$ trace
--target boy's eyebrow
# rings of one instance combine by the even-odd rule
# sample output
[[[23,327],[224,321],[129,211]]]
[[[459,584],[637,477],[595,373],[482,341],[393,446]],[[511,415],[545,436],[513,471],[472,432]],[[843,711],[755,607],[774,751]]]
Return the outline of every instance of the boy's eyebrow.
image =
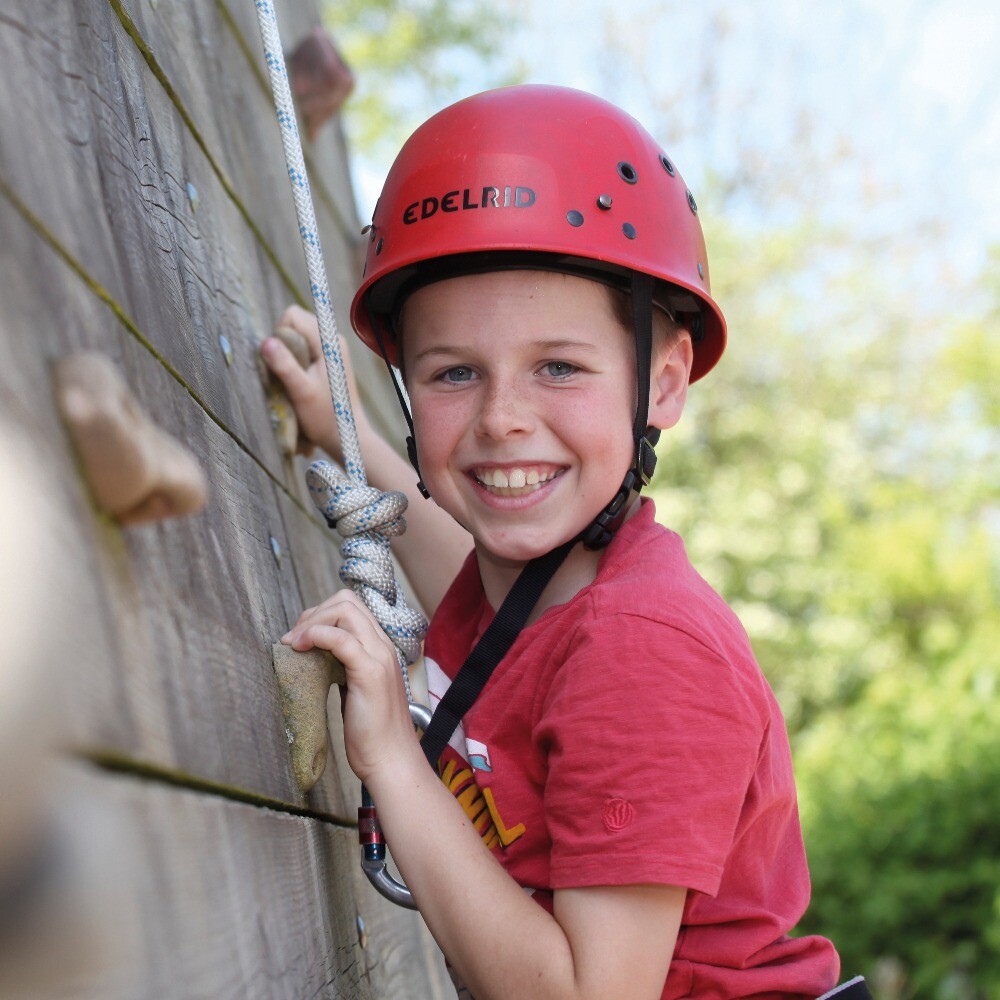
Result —
[[[572,348],[572,349],[592,352],[597,350],[597,345],[587,341],[580,341],[568,338],[559,338],[534,342],[535,347],[542,350],[549,351]],[[416,355],[412,361],[418,361],[428,358],[466,355],[471,350],[463,345],[450,346],[446,345],[428,347]]]
[[[562,338],[549,340],[540,341],[538,346],[546,350],[556,350],[566,348],[572,348],[576,350],[593,351],[597,350],[597,345],[589,341],[580,341],[568,338]]]

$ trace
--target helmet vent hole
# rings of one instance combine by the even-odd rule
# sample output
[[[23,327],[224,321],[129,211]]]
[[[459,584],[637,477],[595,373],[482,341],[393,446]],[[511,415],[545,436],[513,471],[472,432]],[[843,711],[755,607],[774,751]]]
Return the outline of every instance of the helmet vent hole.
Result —
[[[618,175],[627,183],[632,184],[636,184],[638,179],[637,171],[633,165],[625,161],[622,161],[617,164]]]
[[[567,222],[574,227],[579,227],[583,225],[584,221],[584,216],[579,210],[570,210],[566,215]]]
[[[693,214],[698,215],[698,207],[696,202],[690,190],[686,190],[686,195],[688,204]]]
[[[702,262],[698,262],[697,268],[700,279],[704,279],[704,267]]]
[[[622,232],[628,239],[633,240],[636,238],[637,234],[636,227],[632,224],[627,222],[622,225]]]
[[[662,166],[671,177],[675,176],[676,172],[675,167],[667,156],[663,154],[660,154],[659,159]]]
[[[375,250],[376,255],[380,255],[383,249],[384,243],[384,239],[380,238],[376,241]]]

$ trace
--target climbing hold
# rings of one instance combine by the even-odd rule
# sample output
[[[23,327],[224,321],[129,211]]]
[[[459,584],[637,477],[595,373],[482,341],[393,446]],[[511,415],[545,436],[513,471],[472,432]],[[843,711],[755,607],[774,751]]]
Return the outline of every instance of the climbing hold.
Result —
[[[83,352],[64,357],[56,363],[55,376],[57,402],[79,458],[85,478],[99,507],[116,517],[120,523],[130,525],[195,513],[206,504],[208,493],[206,477],[192,455],[172,437],[154,424],[141,408],[117,368],[104,356],[95,352]]]
[[[261,361],[260,370],[265,389],[272,427],[283,455],[290,457],[295,454],[311,455],[313,445],[300,435],[298,423],[294,409],[280,382]],[[291,327],[280,327],[272,334],[284,343],[304,370],[309,368],[311,361],[308,344],[302,335]]]
[[[304,123],[307,137],[313,141],[323,124],[337,113],[354,88],[355,82],[353,74],[342,58],[329,35],[321,27],[315,27],[299,44],[288,59],[292,92]]]
[[[186,190],[191,208],[193,212],[197,211],[200,198],[197,190],[194,184],[189,181],[186,185]]]
[[[280,693],[286,733],[289,744],[293,771],[302,794],[308,793],[323,774],[327,757],[327,696],[332,684],[346,684],[346,675],[343,665],[327,651],[318,649],[300,652],[280,642],[274,644],[272,649],[273,663]]]
[[[274,336],[281,340],[290,351],[303,369],[308,369],[311,359],[308,343],[301,333],[290,327],[278,327],[274,332]]]

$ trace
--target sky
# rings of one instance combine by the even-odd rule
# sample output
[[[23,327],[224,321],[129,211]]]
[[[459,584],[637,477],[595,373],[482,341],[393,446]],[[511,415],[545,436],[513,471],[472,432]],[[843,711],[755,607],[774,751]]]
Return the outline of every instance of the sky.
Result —
[[[969,281],[985,267],[989,248],[1000,243],[1000,5],[987,0],[779,0],[626,0],[509,0],[520,10],[520,27],[512,31],[501,16],[492,26],[501,68],[519,62],[525,80],[576,86],[614,101],[639,119],[664,145],[696,194],[707,172],[751,176],[750,196],[727,203],[726,211],[747,225],[776,225],[817,204],[829,220],[885,239],[887,246],[919,243],[921,262],[906,261],[928,280]],[[492,85],[497,70],[469,57],[450,61],[460,80],[455,92],[427,102],[426,115],[460,97]],[[358,159],[354,178],[361,217],[368,218],[389,163]],[[800,176],[793,191],[768,183],[789,174]]]

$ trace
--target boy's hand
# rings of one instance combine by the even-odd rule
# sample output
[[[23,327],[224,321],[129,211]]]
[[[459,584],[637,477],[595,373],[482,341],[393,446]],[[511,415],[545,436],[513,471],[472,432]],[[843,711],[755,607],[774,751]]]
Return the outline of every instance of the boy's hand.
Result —
[[[280,380],[295,411],[302,437],[321,448],[338,461],[342,461],[342,453],[316,318],[312,313],[293,304],[277,319],[276,328],[289,327],[301,335],[308,346],[310,360],[308,368],[304,369],[288,348],[277,337],[270,337],[261,344],[261,354],[270,371]],[[344,359],[351,397],[355,404],[355,418],[361,432],[364,416],[357,404],[357,389],[346,348],[341,337],[341,352]]]
[[[344,700],[344,726],[347,755],[352,770],[363,782],[378,771],[394,768],[401,755],[412,756],[414,750],[420,755],[419,746],[411,720],[395,649],[375,619],[357,595],[346,589],[337,592],[317,607],[305,610],[282,640],[300,652],[315,647],[328,650],[344,664],[347,675],[347,690]]]

